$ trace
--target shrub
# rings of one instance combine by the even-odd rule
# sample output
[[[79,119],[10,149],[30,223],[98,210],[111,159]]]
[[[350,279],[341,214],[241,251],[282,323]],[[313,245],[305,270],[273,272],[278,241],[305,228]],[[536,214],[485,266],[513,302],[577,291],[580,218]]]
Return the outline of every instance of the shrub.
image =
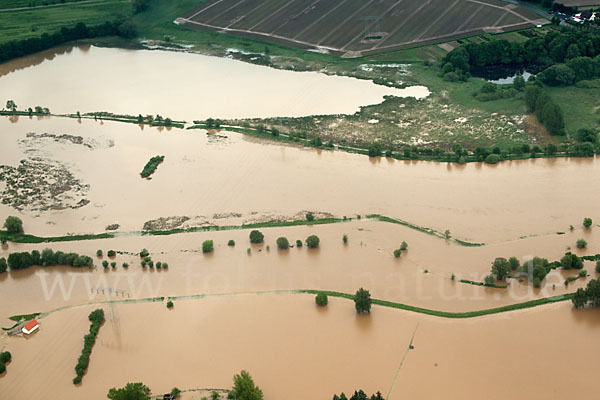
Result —
[[[10,352],[6,351],[1,353],[0,354],[0,362],[4,364],[5,364],[11,361],[12,357]]]
[[[5,221],[4,226],[5,229],[10,233],[22,233],[24,232],[23,227],[23,223],[21,219],[17,217],[13,216],[8,216]]]
[[[500,258],[496,258],[492,264],[492,267],[491,271],[493,275],[495,275],[498,280],[504,280],[508,275],[510,271],[510,265],[508,261],[504,258],[498,257]]]
[[[154,266],[154,262],[151,260],[147,262],[147,265],[150,267],[148,268],[153,268]]]
[[[347,244],[348,240],[348,236],[347,234],[343,234],[342,240],[344,244]]]
[[[500,156],[496,154],[491,154],[486,157],[485,162],[489,164],[497,164],[500,160]]]
[[[141,266],[144,268],[145,268],[147,264],[146,260],[142,260],[141,262]]]
[[[408,246],[407,242],[404,241],[401,243],[400,250],[407,250]]]
[[[393,254],[395,258],[399,258],[401,255],[402,254],[400,249],[395,249],[393,252]]]
[[[508,261],[509,261],[510,268],[513,272],[514,271],[518,270],[520,266],[520,262],[517,257],[512,256],[514,257],[510,257]]]
[[[321,306],[326,306],[328,303],[328,298],[326,294],[321,292],[317,294],[315,300],[317,305],[323,307]]]
[[[164,269],[168,269],[168,263],[164,262],[162,264],[162,268]]]
[[[149,254],[148,250],[144,248],[140,252],[140,257],[144,258],[148,256]]]
[[[114,250],[110,250],[107,252],[107,256],[111,258],[116,256],[116,252]]]
[[[170,393],[172,399],[176,399],[180,396],[181,392],[181,390],[176,387],[172,388],[172,389]]]
[[[315,218],[312,212],[308,212],[307,214],[306,212],[306,220],[309,221],[314,221]]]
[[[247,248],[247,254],[250,254],[251,252],[251,248]]]
[[[264,236],[260,231],[256,230],[252,230],[250,233],[249,238],[251,243],[262,243],[264,239]]]
[[[592,219],[590,218],[584,218],[583,222],[583,226],[586,228],[590,228],[592,225]]]
[[[494,276],[495,275],[490,274],[486,276],[485,275],[484,282],[487,286],[488,285],[494,284],[496,280]]]
[[[208,253],[213,251],[213,241],[211,240],[205,240],[202,244],[202,252],[204,253]]]
[[[233,240],[229,240],[228,242],[228,246],[233,246],[231,247],[235,246],[235,241]]]
[[[297,239],[299,240],[296,240],[296,246],[298,247],[302,247],[303,244],[301,240]]]
[[[541,279],[537,276],[536,275],[533,279],[533,286],[536,288],[540,288],[541,286]]]
[[[171,307],[172,309],[174,305],[172,301],[170,299],[167,303],[167,308],[171,309]]]
[[[268,244],[266,247],[266,251],[270,251],[270,247]]]
[[[355,307],[358,314],[365,313],[370,313],[371,305],[371,299],[369,291],[362,288],[360,288],[356,293],[354,297]]]
[[[451,276],[451,280],[454,281],[456,277],[454,273],[452,273]]]
[[[164,156],[154,156],[147,162],[142,171],[139,175],[143,178],[147,178],[155,172],[155,171],[158,167],[158,165],[164,161]]]
[[[106,260],[105,259],[102,263],[102,265],[104,268],[108,268],[109,264],[110,263]]]
[[[162,263],[160,261],[156,263],[156,268],[159,269],[162,267]]]
[[[128,268],[129,266],[130,265],[126,262],[125,261],[122,265],[123,268]]]
[[[310,248],[316,248],[319,246],[320,240],[317,235],[310,235],[306,240],[306,245]]]
[[[99,249],[96,253],[97,257],[102,257],[103,255],[103,251]]]
[[[576,241],[577,248],[582,249],[586,248],[587,247],[587,243],[584,239],[580,239]]]
[[[446,229],[444,233],[444,237],[447,241],[448,240],[451,238],[451,233],[449,229]]]
[[[6,259],[3,257],[1,258],[0,259],[0,273],[5,272],[7,272],[6,271],[8,267]]]
[[[583,270],[580,270],[578,275],[583,278],[587,276],[587,271],[585,269],[581,269]]]
[[[116,267],[116,261],[115,263],[114,261],[110,263],[111,267],[114,268]]]
[[[289,242],[287,238],[283,237],[279,237],[276,241],[278,249],[288,249],[289,247]]]

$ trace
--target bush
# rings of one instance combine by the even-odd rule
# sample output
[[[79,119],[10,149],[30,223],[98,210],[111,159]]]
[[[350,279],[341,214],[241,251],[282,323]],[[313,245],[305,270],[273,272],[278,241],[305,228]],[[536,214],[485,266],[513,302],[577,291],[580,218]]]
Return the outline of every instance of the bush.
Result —
[[[362,288],[360,288],[356,293],[354,297],[355,307],[356,311],[360,314],[365,313],[370,313],[371,305],[372,302],[369,291]]]
[[[164,269],[168,269],[169,265],[168,267],[168,263],[164,262],[162,264],[162,268]]]
[[[486,157],[485,162],[489,164],[497,164],[500,160],[500,156],[496,154],[491,154]]]
[[[233,240],[229,240],[228,242],[228,246],[232,246],[231,247],[235,246],[235,241]]]
[[[579,271],[578,275],[583,278],[587,276],[587,270],[583,269]]]
[[[202,245],[202,252],[204,253],[208,253],[213,251],[213,241],[211,240],[205,240]]]
[[[147,163],[144,167],[140,175],[143,178],[147,178],[154,173],[160,163],[161,164],[164,160],[165,156],[153,156]]]
[[[171,307],[172,309],[174,305],[172,301],[170,299],[167,303],[167,308],[171,309]]]
[[[348,236],[347,234],[343,234],[342,240],[344,244],[347,244],[348,240]]]
[[[144,258],[148,256],[149,254],[148,250],[144,248],[140,252],[140,257]]]
[[[407,242],[404,241],[401,243],[400,250],[407,250],[408,246]]]
[[[310,248],[316,248],[319,246],[320,240],[317,235],[310,235],[306,240],[306,245]]]
[[[123,268],[128,268],[129,266],[130,265],[126,262],[125,261],[122,265]]]
[[[587,241],[586,241],[583,239],[578,239],[576,243],[577,248],[582,249],[586,248],[587,246]]]
[[[103,251],[99,249],[96,253],[97,257],[102,257],[103,255]]]
[[[495,275],[490,274],[486,276],[485,275],[484,282],[486,285],[490,285],[494,284],[496,280],[494,276]]]
[[[541,286],[541,279],[537,276],[533,278],[533,286],[536,288],[540,288]]]
[[[296,246],[298,247],[302,247],[303,244],[301,240],[297,239],[299,240],[296,240]]]
[[[321,292],[317,294],[315,300],[317,305],[323,307],[321,306],[326,306],[328,303],[328,298],[326,294]]]
[[[514,257],[510,257],[508,261],[509,261],[510,268],[513,272],[514,271],[518,270],[520,266],[520,262],[517,257],[512,256]]]
[[[12,357],[10,352],[6,351],[1,353],[0,354],[0,363],[6,364],[7,363],[11,361]]]
[[[110,263],[106,260],[105,259],[102,263],[102,265],[104,268],[108,268],[109,264]]]
[[[107,256],[111,258],[116,256],[116,252],[114,250],[110,250],[107,252]]]
[[[150,267],[148,268],[153,268],[154,266],[154,262],[151,260],[150,259],[147,263],[147,265]]]
[[[562,267],[566,270],[568,270],[572,268],[575,269],[581,269],[583,266],[583,261],[580,257],[575,254],[568,252],[562,257],[560,262]]]
[[[315,218],[313,214],[314,213],[308,212],[306,215],[306,220],[309,221],[313,221]]]
[[[111,267],[114,268],[116,267],[116,261],[115,263],[114,261],[110,263]]]
[[[393,252],[393,254],[395,258],[399,258],[400,257],[402,253],[401,254],[401,249],[395,249]]]
[[[7,217],[4,224],[4,228],[10,233],[22,233],[24,232],[23,227],[23,223],[21,219],[17,217],[13,216],[8,216],[10,217]]]
[[[593,223],[591,218],[584,218],[583,222],[583,226],[586,228],[590,228],[592,226],[592,222]]]
[[[250,233],[249,238],[251,243],[262,243],[264,239],[264,236],[260,231],[256,230],[252,230]]]
[[[369,145],[368,149],[368,153],[369,157],[378,157],[382,155],[382,146],[381,144],[376,142]]]
[[[0,273],[5,272],[7,271],[8,265],[6,260],[3,256],[1,259],[0,257]]]
[[[162,263],[160,261],[156,263],[156,268],[159,269],[162,267]]]
[[[283,237],[279,237],[276,241],[278,249],[284,250],[289,248],[289,242],[287,238]]]

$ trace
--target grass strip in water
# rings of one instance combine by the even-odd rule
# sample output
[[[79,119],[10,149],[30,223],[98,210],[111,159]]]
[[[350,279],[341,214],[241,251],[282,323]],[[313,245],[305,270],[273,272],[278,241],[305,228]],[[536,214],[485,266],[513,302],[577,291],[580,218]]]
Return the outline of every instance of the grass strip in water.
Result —
[[[105,239],[113,238],[116,236],[111,233],[89,234],[72,235],[51,237],[42,237],[26,234],[20,234],[10,233],[6,231],[0,231],[0,239],[4,239],[16,243],[31,243],[60,242],[88,240]]]
[[[464,312],[451,312],[428,309],[384,300],[372,299],[372,304],[424,314],[446,318],[470,318],[500,313],[517,310],[530,308],[553,303],[569,300],[573,297],[573,293],[539,299],[488,309]],[[354,296],[350,294],[330,291],[308,290],[302,290],[299,292],[313,294],[323,293],[329,296],[353,300]]]
[[[463,283],[479,286],[483,286],[488,287],[505,289],[509,286],[507,285],[489,284],[481,282],[474,281],[463,279],[461,279],[460,282]]]

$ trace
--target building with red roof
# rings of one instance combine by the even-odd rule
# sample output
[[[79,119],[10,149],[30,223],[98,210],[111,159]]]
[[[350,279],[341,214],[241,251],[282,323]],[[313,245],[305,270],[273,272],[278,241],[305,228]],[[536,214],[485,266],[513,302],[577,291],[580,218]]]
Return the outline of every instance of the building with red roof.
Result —
[[[26,325],[22,328],[22,332],[25,334],[30,334],[39,328],[39,323],[34,319],[25,324]]]

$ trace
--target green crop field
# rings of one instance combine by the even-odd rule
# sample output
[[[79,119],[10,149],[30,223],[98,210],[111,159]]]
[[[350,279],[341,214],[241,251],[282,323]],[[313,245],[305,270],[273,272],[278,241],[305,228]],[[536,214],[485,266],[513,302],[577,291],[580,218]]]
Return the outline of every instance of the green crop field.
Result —
[[[302,48],[326,50],[332,54],[351,56],[369,55],[428,44],[442,42],[483,33],[500,33],[527,28],[548,22],[529,10],[497,0],[243,0],[210,0],[206,2],[199,1],[199,6],[176,20],[178,24],[205,30],[227,32],[238,36],[253,37]]]
[[[79,22],[83,22],[89,25],[100,24],[108,21],[112,21],[118,16],[129,17],[132,12],[132,6],[129,0],[97,0],[81,2],[69,2],[63,5],[48,7],[34,8],[15,11],[0,11],[0,42],[24,39],[32,37],[38,37],[43,33],[53,33],[65,26],[74,25]],[[14,0],[10,3],[20,4],[18,0]]]

